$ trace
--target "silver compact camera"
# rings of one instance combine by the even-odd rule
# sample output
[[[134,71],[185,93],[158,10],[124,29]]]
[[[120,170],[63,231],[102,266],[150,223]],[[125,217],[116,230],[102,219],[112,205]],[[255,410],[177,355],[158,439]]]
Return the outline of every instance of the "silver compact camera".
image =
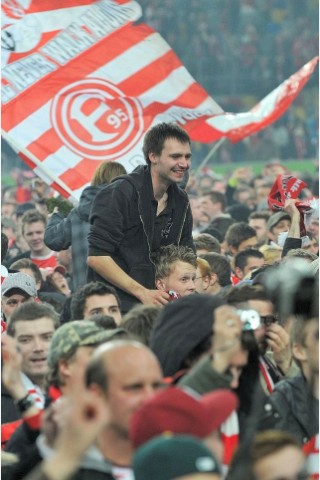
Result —
[[[237,310],[237,313],[240,317],[242,324],[242,330],[255,330],[261,326],[261,321],[259,313],[255,310],[251,309],[249,310]]]

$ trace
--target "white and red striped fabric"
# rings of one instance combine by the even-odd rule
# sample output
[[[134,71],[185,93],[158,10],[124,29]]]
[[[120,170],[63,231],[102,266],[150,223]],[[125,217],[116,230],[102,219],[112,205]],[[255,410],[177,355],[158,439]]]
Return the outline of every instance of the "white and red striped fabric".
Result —
[[[38,52],[4,68],[2,72],[3,99],[2,118],[3,135],[20,153],[39,176],[56,188],[62,187],[68,194],[78,198],[82,189],[89,181],[100,162],[107,159],[120,161],[130,171],[143,161],[141,145],[144,132],[154,123],[164,120],[178,121],[190,131],[199,118],[223,111],[193,79],[167,44],[157,33],[145,25],[136,26],[127,25],[114,30],[102,40],[89,38],[93,44],[60,65],[64,60],[60,45],[47,45]],[[40,77],[25,81],[32,60]],[[17,71],[18,62],[23,70]]]
[[[1,5],[1,38],[2,42],[1,55],[1,62],[2,68],[6,65],[22,58],[32,53],[42,46],[60,31],[64,29],[78,17],[80,18],[87,7],[97,2],[96,0],[2,0]],[[113,0],[118,3],[124,3],[129,0]]]
[[[264,98],[248,112],[236,114],[227,114],[222,117],[214,118],[210,119],[207,123],[225,134],[228,139],[235,143],[256,132],[267,127],[283,115],[300,92],[309,79],[319,61],[319,56],[312,59]]]
[[[41,410],[44,408],[45,397],[39,386],[33,383],[25,374],[21,372],[21,376],[24,387],[25,387],[30,395],[33,399],[37,408]]]
[[[232,461],[234,455],[239,445],[239,426],[238,415],[236,411],[233,411],[223,424],[221,425],[220,430],[221,439],[223,444],[223,460],[222,458],[223,473],[226,475]]]
[[[115,3],[110,0],[102,0],[84,11],[80,20],[70,25],[34,53],[5,67],[2,71],[2,120],[3,136],[19,153],[38,175],[64,195],[79,198],[82,189],[89,183],[96,168],[104,160],[117,160],[130,171],[139,164],[144,162],[141,150],[143,135],[150,126],[161,121],[172,121],[178,123],[187,130],[193,140],[203,142],[211,142],[239,131],[238,116],[225,115],[220,107],[191,76],[169,46],[160,35],[146,25],[131,25],[141,13],[139,5],[133,1]]]
[[[31,53],[44,44],[57,33],[67,27],[77,16],[81,15],[85,8],[97,0],[60,0],[59,2],[50,0],[2,0],[1,5],[1,34],[2,46],[1,51],[2,59],[2,68],[7,64],[18,60]]]
[[[312,480],[319,480],[319,433],[310,439],[310,441],[303,446],[303,450],[307,458],[307,470],[310,475]]]

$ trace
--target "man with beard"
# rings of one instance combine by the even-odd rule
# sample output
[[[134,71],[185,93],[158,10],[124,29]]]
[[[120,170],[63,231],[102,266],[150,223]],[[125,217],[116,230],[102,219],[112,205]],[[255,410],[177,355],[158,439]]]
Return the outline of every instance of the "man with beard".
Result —
[[[88,259],[89,271],[88,280],[102,281],[115,287],[120,298],[123,313],[128,311],[133,305],[139,302],[146,304],[166,304],[169,300],[169,293],[155,288],[155,271],[154,258],[160,247],[171,244],[188,246],[194,249],[192,238],[192,215],[187,195],[177,184],[182,181],[191,164],[191,143],[188,134],[180,127],[171,123],[161,123],[152,127],[144,137],[143,152],[147,165],[139,166],[130,174],[121,176],[100,191],[94,201],[90,216],[91,229],[89,236],[89,254]]]

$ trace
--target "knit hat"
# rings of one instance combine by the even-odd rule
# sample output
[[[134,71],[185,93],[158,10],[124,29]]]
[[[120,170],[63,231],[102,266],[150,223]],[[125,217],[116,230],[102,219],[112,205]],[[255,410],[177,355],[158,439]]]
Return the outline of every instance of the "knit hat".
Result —
[[[50,367],[54,367],[60,358],[64,357],[71,353],[76,348],[83,346],[88,346],[97,344],[111,339],[119,333],[125,333],[125,330],[121,328],[110,330],[106,330],[101,327],[92,321],[84,320],[77,320],[66,323],[58,328],[53,335],[50,346],[47,360]]]
[[[132,416],[130,424],[130,438],[134,448],[137,448],[151,439],[165,432],[169,432],[173,434],[185,434],[192,435],[201,439],[204,438],[217,429],[229,416],[237,407],[238,403],[236,395],[228,389],[220,389],[201,396],[196,393],[196,392],[175,387],[170,387],[160,392],[144,403]]]
[[[283,211],[279,211],[271,215],[268,220],[266,226],[267,230],[270,231],[281,221],[285,219],[290,220],[291,220],[291,218],[289,214]]]
[[[173,375],[179,371],[183,362],[192,351],[196,347],[204,340],[212,335],[213,315],[213,310],[225,302],[217,297],[201,294],[196,294],[183,297],[167,304],[162,310],[156,319],[151,333],[149,345],[151,349],[157,357],[162,367],[165,376],[169,376]]]
[[[170,480],[196,473],[214,473],[221,474],[221,468],[211,451],[199,440],[190,436],[176,436],[172,437],[163,435],[152,440],[141,447],[135,454],[133,460],[133,467],[135,480]]]
[[[1,286],[2,295],[7,296],[9,292],[15,290],[19,290],[23,292],[31,297],[36,297],[37,293],[36,284],[34,278],[22,272],[14,273],[8,275],[4,280]]]

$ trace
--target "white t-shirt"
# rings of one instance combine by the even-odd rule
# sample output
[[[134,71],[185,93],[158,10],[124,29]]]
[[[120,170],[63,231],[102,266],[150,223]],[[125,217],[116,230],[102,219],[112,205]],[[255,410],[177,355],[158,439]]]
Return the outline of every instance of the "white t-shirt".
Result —
[[[134,476],[133,471],[131,468],[127,467],[121,467],[113,465],[112,468],[112,474],[116,480],[134,480]]]

